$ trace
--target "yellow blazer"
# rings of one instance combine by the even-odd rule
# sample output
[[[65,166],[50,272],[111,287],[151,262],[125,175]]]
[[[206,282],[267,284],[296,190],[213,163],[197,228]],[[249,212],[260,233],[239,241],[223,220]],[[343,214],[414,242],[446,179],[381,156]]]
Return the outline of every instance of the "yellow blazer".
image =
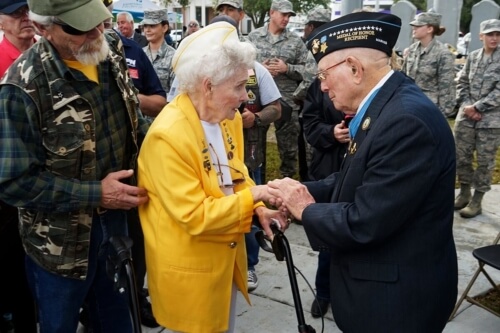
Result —
[[[236,119],[223,121],[220,125],[230,165],[244,174],[247,181],[235,187],[235,194],[227,196],[221,191],[200,120],[188,96],[182,93],[164,108],[151,126],[142,145],[138,163],[138,174],[139,186],[146,188],[150,199],[148,203],[138,207],[145,240],[148,286],[155,318],[162,325],[174,331],[189,332],[222,332],[228,329],[231,290],[233,281],[250,304],[247,289],[247,263],[244,236],[249,231],[254,208],[262,203],[255,205],[249,189],[254,184],[248,175],[243,156],[244,147],[241,116],[237,112]]]

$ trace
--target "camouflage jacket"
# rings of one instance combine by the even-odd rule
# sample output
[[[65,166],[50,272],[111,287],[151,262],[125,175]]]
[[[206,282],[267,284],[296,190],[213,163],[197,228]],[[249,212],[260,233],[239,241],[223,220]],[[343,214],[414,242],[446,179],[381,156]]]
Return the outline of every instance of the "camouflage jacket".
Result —
[[[500,128],[500,47],[499,45],[486,62],[483,61],[483,49],[476,50],[470,53],[464,66],[460,73],[457,86],[457,102],[460,106],[456,121],[463,121],[468,127],[485,128]],[[463,112],[463,107],[469,105],[474,105],[477,110],[481,113],[482,119],[476,122],[466,117]]]
[[[70,71],[51,44],[43,38],[14,62],[0,83],[0,121],[11,130],[1,132],[3,142],[10,147],[1,153],[2,158],[11,162],[0,171],[0,197],[11,205],[19,207],[21,237],[27,254],[42,267],[56,274],[77,279],[85,279],[87,274],[90,231],[94,212],[100,205],[101,193],[100,174],[108,171],[99,162],[104,158],[96,156],[97,133],[108,125],[114,128],[122,126],[123,131],[111,129],[110,134],[98,134],[112,139],[114,143],[125,141],[109,150],[113,156],[122,156],[121,160],[114,169],[135,168],[138,150],[137,141],[139,127],[144,134],[148,125],[140,115],[135,89],[129,76],[125,59],[122,55],[119,36],[107,32],[105,36],[110,46],[107,60],[98,67],[100,86],[88,82],[80,72]],[[108,82],[112,82],[108,101],[101,98],[101,89],[106,89]],[[121,103],[125,109],[121,112],[113,112]],[[131,134],[127,137],[115,136],[114,132]],[[109,115],[104,121],[102,111]],[[109,122],[116,119],[122,123]],[[97,121],[101,126],[96,131]],[[74,74],[82,80],[75,79]]]
[[[438,107],[443,114],[452,114],[455,106],[455,91],[456,85],[454,81],[455,77],[454,60],[453,55],[444,44],[434,38],[427,47],[423,48],[420,42],[416,42],[410,46],[408,54],[403,64],[401,71],[413,79],[421,89]]]
[[[170,46],[164,41],[158,52],[154,58],[149,47],[149,45],[143,48],[144,51],[148,57],[152,64],[159,78],[163,88],[167,92],[169,92],[174,78],[174,74],[171,63],[175,50],[174,48]]]
[[[288,65],[288,69],[287,73],[276,76],[274,79],[281,93],[284,100],[295,109],[299,108],[294,102],[295,97],[305,98],[305,93],[300,93],[299,90],[305,91],[312,80],[310,73],[315,73],[317,67],[316,63],[300,37],[286,29],[282,32],[277,41],[273,43],[271,34],[268,31],[268,23],[262,27],[254,30],[248,34],[248,41],[255,45],[257,52],[257,61],[261,63],[268,59],[276,57],[281,59]],[[308,84],[299,87],[299,85],[305,78]]]

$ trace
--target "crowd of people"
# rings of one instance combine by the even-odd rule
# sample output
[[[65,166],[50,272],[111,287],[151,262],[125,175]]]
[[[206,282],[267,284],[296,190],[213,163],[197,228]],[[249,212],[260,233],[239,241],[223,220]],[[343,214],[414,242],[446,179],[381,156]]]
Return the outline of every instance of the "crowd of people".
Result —
[[[297,15],[290,0],[272,0],[267,23],[244,37],[238,29],[244,17],[243,0],[217,1],[217,16],[203,29],[197,20],[189,21],[184,38],[174,46],[166,9],[145,11],[139,33],[129,12],[119,12],[113,25],[113,0],[0,0],[0,28],[5,33],[0,45],[0,137],[4,147],[0,152],[1,254],[10,282],[0,287],[0,314],[10,313],[16,332],[75,332],[81,324],[89,332],[133,332],[130,299],[114,285],[117,277],[109,274],[109,258],[118,255],[111,239],[133,239],[132,254],[141,324],[150,327],[163,326],[172,332],[235,332],[238,293],[250,304],[249,293],[258,287],[259,248],[254,235],[260,227],[271,240],[273,223],[285,233],[292,220],[302,225],[313,250],[319,251],[315,285],[318,296],[310,306],[313,317],[323,317],[331,307],[338,328],[350,332],[441,332],[456,302],[458,270],[452,227],[455,209],[464,219],[480,215],[483,196],[490,189],[500,137],[500,19],[481,21],[479,34],[484,47],[470,52],[462,70],[456,75],[452,53],[436,37],[445,32],[439,12],[422,12],[409,22],[415,42],[405,51],[401,62],[396,61],[394,48],[402,25],[400,17],[363,9],[331,21],[331,10],[319,8],[308,13],[303,39],[287,29],[291,17]],[[281,178],[266,182],[266,136],[272,122],[276,130]],[[446,119],[458,108],[453,131]],[[439,292],[440,297],[429,304],[428,299]],[[455,198],[456,180],[461,190]]]

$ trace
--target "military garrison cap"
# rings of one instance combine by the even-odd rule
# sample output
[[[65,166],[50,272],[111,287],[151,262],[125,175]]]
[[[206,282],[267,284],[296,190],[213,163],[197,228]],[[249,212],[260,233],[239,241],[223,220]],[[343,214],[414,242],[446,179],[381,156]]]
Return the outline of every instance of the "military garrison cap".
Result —
[[[167,10],[165,9],[160,9],[158,10],[145,10],[144,13],[144,18],[141,22],[142,25],[154,25],[162,23],[160,22],[168,21],[168,17]]]
[[[284,13],[290,13],[292,17],[293,16],[296,16],[296,14],[293,10],[293,6],[291,2],[287,0],[273,0],[271,6],[271,10],[275,10]]]
[[[401,27],[401,19],[395,15],[373,12],[359,12],[348,14],[332,21],[324,24],[313,31],[309,37],[308,48],[312,53],[317,63],[325,56],[330,53],[341,49],[359,47],[376,49],[382,51],[390,56],[393,48],[397,40]]]
[[[307,17],[306,24],[310,23],[311,22],[329,22],[331,19],[331,9],[319,8],[314,8]]]

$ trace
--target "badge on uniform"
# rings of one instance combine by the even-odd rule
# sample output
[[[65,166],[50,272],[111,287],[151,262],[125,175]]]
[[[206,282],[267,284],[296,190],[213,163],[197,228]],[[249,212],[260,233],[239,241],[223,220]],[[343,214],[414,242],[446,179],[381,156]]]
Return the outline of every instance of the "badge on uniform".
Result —
[[[349,154],[352,155],[356,153],[357,147],[357,143],[353,141],[350,141],[348,149]]]
[[[363,121],[362,125],[362,129],[363,131],[368,129],[371,123],[371,119],[372,118],[368,117]]]

